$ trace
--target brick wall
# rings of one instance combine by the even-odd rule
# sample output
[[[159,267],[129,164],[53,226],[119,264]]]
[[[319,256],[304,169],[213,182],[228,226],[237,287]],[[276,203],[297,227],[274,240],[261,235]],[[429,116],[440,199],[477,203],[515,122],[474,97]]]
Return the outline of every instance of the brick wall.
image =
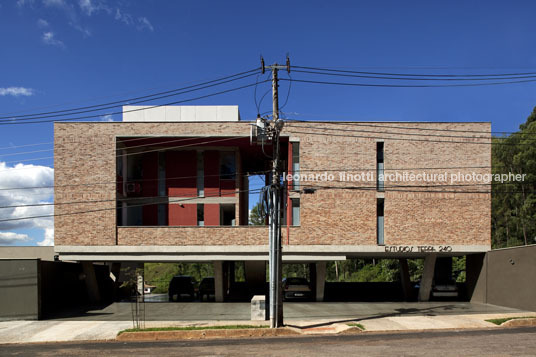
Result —
[[[449,129],[490,132],[490,123],[373,123],[386,128],[347,127],[331,123],[291,123],[284,127],[284,134],[300,138],[300,162],[302,173],[334,173],[334,180],[327,182],[303,182],[302,185],[336,186],[367,186],[368,190],[319,189],[313,194],[301,194],[301,227],[291,228],[290,244],[303,245],[376,245],[376,202],[378,194],[374,188],[375,182],[339,182],[338,170],[350,170],[352,174],[370,171],[376,173],[376,140],[385,141],[385,170],[398,169],[412,173],[422,172],[421,168],[442,168],[426,172],[469,173],[491,173],[491,145],[468,144],[466,138],[400,135],[401,130],[389,126],[435,129]],[[56,205],[55,213],[61,215],[55,218],[55,245],[252,245],[267,244],[265,229],[241,227],[206,227],[202,228],[170,227],[155,228],[145,227],[123,227],[116,229],[115,204],[115,137],[139,135],[210,135],[249,136],[249,122],[225,123],[208,122],[204,123],[55,123],[55,203],[89,200],[112,200],[96,204]],[[447,191],[465,190],[482,191],[486,186],[422,188],[418,186],[443,184],[439,182],[386,182],[386,184],[408,185],[413,187],[385,189],[385,245],[490,245],[490,195],[486,193],[452,193]],[[410,130],[405,132],[468,137],[469,133],[443,132]],[[110,182],[110,185],[62,186],[68,184],[88,184],[94,182]],[[399,140],[400,138],[423,140],[450,141],[449,143]],[[72,215],[62,215],[83,210],[101,210],[96,212]],[[489,134],[473,134],[485,138],[476,140],[489,143]],[[414,191],[431,190],[443,192],[399,192],[405,189]],[[358,130],[363,132],[344,132],[340,128]],[[484,167],[475,170],[467,167]],[[340,136],[312,134],[335,134]]]

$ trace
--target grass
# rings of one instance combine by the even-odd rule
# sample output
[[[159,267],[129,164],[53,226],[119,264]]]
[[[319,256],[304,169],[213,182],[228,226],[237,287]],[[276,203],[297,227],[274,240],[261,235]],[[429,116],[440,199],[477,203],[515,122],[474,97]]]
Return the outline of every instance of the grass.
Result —
[[[497,325],[500,325],[505,322],[510,320],[519,319],[532,318],[536,318],[536,316],[525,316],[523,317],[509,317],[505,318],[493,319],[485,320],[485,321],[493,323]]]
[[[122,330],[117,334],[119,335],[126,332],[143,332],[164,331],[181,331],[204,330],[210,330],[233,329],[241,329],[264,328],[268,328],[267,324],[258,326],[254,325],[222,325],[220,326],[196,326],[174,327],[158,327],[138,329],[136,328]]]
[[[365,330],[365,328],[362,324],[356,323],[348,323],[347,325],[351,327],[357,327],[361,329],[361,330]]]

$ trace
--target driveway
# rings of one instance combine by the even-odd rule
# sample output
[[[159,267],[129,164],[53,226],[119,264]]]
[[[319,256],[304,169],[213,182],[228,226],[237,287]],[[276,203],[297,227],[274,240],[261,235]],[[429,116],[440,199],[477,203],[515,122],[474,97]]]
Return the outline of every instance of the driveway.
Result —
[[[284,307],[284,315],[286,320],[358,319],[398,316],[429,316],[479,314],[503,314],[520,312],[520,310],[492,305],[464,302],[383,302],[379,303],[333,302],[285,302]],[[144,303],[146,321],[225,321],[250,320],[250,303],[163,302],[165,303]],[[132,304],[127,302],[117,302],[103,308],[80,311],[73,311],[50,317],[54,320],[94,321],[132,321]]]

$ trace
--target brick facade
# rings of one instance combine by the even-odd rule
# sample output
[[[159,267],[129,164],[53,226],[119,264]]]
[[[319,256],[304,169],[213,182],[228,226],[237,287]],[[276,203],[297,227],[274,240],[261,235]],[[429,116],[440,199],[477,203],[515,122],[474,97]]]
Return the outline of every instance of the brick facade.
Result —
[[[360,186],[361,190],[319,189],[313,194],[300,194],[301,227],[291,227],[289,241],[291,245],[376,245],[376,203],[378,197],[385,197],[385,245],[490,245],[491,196],[487,193],[455,193],[451,191],[484,191],[490,188],[483,185],[456,187],[418,187],[424,185],[437,185],[443,182],[410,182],[398,183],[386,182],[385,193],[377,193],[374,182],[338,182],[339,170],[350,170],[353,174],[372,171],[376,173],[376,141],[384,140],[385,171],[396,169],[417,174],[427,168],[426,172],[469,173],[491,173],[490,123],[369,123],[377,126],[342,125],[333,123],[311,123],[291,123],[285,126],[283,133],[300,141],[300,167],[302,173],[334,173],[335,180],[327,182],[302,182],[303,187],[313,184],[320,186]],[[178,246],[207,245],[267,245],[267,229],[255,227],[116,227],[116,137],[143,136],[249,136],[250,122],[237,122],[95,123],[55,123],[55,246],[102,246],[125,245],[129,246],[158,245]],[[453,129],[461,132],[402,130],[397,127],[432,129]],[[96,203],[61,204],[74,201],[105,201]],[[472,134],[462,131],[479,131],[473,135],[481,139],[465,139]],[[400,132],[426,134],[431,136],[401,135]],[[390,189],[389,184],[410,186]],[[478,141],[486,144],[472,144],[467,141]],[[80,214],[70,214],[81,211],[94,211]],[[287,241],[285,228],[283,242]],[[334,134],[339,136],[317,134]]]

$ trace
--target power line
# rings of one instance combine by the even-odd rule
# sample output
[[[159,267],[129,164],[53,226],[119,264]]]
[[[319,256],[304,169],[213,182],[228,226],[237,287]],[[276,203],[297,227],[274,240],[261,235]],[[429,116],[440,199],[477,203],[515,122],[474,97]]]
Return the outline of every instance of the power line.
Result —
[[[98,182],[78,184],[53,185],[45,186],[12,187],[10,188],[0,188],[0,191],[35,189],[44,189],[62,187],[92,186],[97,185],[114,185],[120,183],[120,181],[110,181],[108,182]],[[452,166],[450,167],[416,167],[392,168],[384,167],[384,171],[400,171],[423,170],[444,170],[467,169],[489,169],[493,166]],[[329,172],[334,171],[343,172],[366,171],[376,171],[377,167],[369,168],[349,168],[334,168],[324,169],[326,168],[310,169],[300,168],[299,172],[305,172],[324,171]],[[269,170],[264,170],[262,171],[257,171],[244,173],[243,175],[257,175],[271,171]],[[166,178],[163,180],[194,178],[198,176],[195,176],[185,176]],[[157,181],[162,179],[154,178],[156,179],[145,179],[135,180],[136,182],[141,181]],[[207,176],[219,176],[219,174],[214,174],[212,175],[204,175]],[[299,174],[297,171],[292,174]],[[239,172],[235,172],[235,174],[240,174]]]
[[[34,153],[47,152],[55,150],[53,149],[44,149],[42,150],[38,150],[23,152],[19,152],[4,154],[0,154],[0,157],[13,156],[30,154]]]
[[[65,205],[88,204],[110,202],[143,201],[157,199],[164,200],[161,202],[148,202],[145,204],[157,204],[172,203],[176,201],[168,201],[166,200],[177,196],[141,196],[139,197],[131,197],[100,200],[96,200],[74,201],[54,203],[49,202],[45,203],[26,204],[18,205],[0,206],[0,209],[4,209],[30,207],[55,206]],[[492,186],[500,183],[496,182],[494,183],[479,183],[457,184],[436,184],[418,185],[384,184],[384,188],[389,191],[393,188],[405,188],[416,189],[408,192],[424,192],[421,190],[415,190],[418,188],[434,188],[441,189],[445,187],[461,187],[486,186]],[[343,189],[347,188],[351,189],[358,188],[365,190],[377,191],[377,185],[373,185],[371,186],[319,186],[322,187],[339,188]],[[300,181],[300,186],[307,187],[318,187],[317,185],[311,184],[303,184]],[[348,183],[348,181],[334,180],[329,182]],[[524,182],[516,184],[525,184],[529,185],[536,184],[533,182]],[[214,196],[197,196],[193,198],[212,197]],[[433,190],[432,192],[445,192],[443,191]],[[480,192],[489,192],[487,191],[477,191]],[[460,192],[458,189],[456,192]]]
[[[36,119],[54,116],[60,116],[83,113],[86,112],[95,111],[95,110],[91,110],[79,112],[76,111],[101,107],[110,106],[115,107],[121,103],[140,100],[145,101],[164,98],[170,96],[169,94],[194,88],[211,84],[213,85],[204,87],[199,89],[207,88],[218,85],[230,82],[228,81],[224,81],[234,77],[243,76],[237,79],[245,78],[255,74],[249,74],[252,72],[258,71],[259,67],[254,69],[230,75],[213,80],[207,81],[201,83],[180,88],[156,93],[137,97],[124,99],[116,101],[93,105],[48,112],[37,113],[14,116],[0,116],[0,119],[14,120],[12,119],[23,120],[20,118],[37,117],[28,119]],[[167,96],[150,99],[149,98],[155,97],[165,95]],[[102,108],[96,110],[103,110],[112,107]],[[74,113],[60,114],[67,112],[72,112]],[[216,82],[222,82],[220,83],[212,84]],[[179,93],[174,95],[183,94],[183,93]],[[132,105],[136,103],[128,103]],[[59,114],[57,115],[49,115],[51,114]],[[231,81],[237,80],[236,78]],[[143,99],[149,99],[147,100],[141,100]],[[0,120],[1,122],[6,120]],[[190,92],[188,91],[184,93]]]
[[[489,86],[500,85],[515,84],[536,82],[536,79],[530,79],[514,81],[495,82],[481,83],[473,83],[451,84],[424,84],[420,85],[400,84],[384,84],[362,83],[335,82],[323,81],[319,81],[299,79],[293,79],[294,82],[308,83],[312,84],[333,85],[345,86],[366,87],[377,87],[400,88],[429,88],[452,87],[470,87]],[[279,80],[288,81],[288,79],[282,78]]]
[[[292,68],[298,68],[311,70],[324,71],[334,72],[339,73],[345,73],[368,74],[373,75],[396,76],[421,77],[484,77],[518,76],[536,75],[536,72],[526,72],[508,73],[504,73],[496,74],[498,73],[478,74],[436,74],[438,73],[430,74],[398,73],[373,72],[365,71],[355,71],[325,68],[316,67],[300,66],[293,65]]]
[[[115,206],[110,208],[105,208],[90,210],[81,211],[65,213],[47,215],[43,215],[27,217],[21,217],[8,219],[4,219],[0,220],[0,224],[2,222],[18,221],[21,220],[43,218],[49,218],[53,217],[73,215],[106,211],[120,209]],[[210,197],[222,197],[219,193],[218,195],[209,195],[192,197],[180,199],[173,201],[174,203],[181,202],[189,201],[199,199]],[[131,205],[127,207],[127,209],[131,207],[139,207],[158,204],[159,203],[145,203],[143,204]],[[246,192],[259,193],[255,191],[260,191],[260,189],[253,190],[237,190],[232,193],[241,193]]]
[[[498,80],[523,79],[536,78],[536,75],[517,76],[499,77],[488,77],[466,78],[444,78],[412,77],[406,77],[384,76],[375,75],[355,74],[334,73],[294,69],[294,72],[321,75],[342,77],[359,78],[389,80],[412,81],[477,81]]]
[[[210,97],[223,94],[232,92],[254,86],[257,84],[255,83],[246,85],[205,95],[193,98],[172,102],[151,106],[140,108],[133,109],[129,110],[123,110],[111,113],[106,113],[106,115],[116,115],[133,112],[148,110],[165,106],[189,102]],[[101,114],[76,117],[72,118],[66,118],[59,120],[46,120],[28,121],[24,122],[14,121],[0,122],[0,125],[33,124],[37,123],[58,122],[69,121],[83,119],[93,118],[103,116],[102,112]],[[267,82],[264,81],[260,83]]]
[[[496,139],[491,136],[486,137],[482,136],[474,136],[452,135],[439,134],[411,133],[380,131],[363,130],[355,129],[347,129],[335,128],[321,127],[314,125],[312,126],[310,125],[305,128],[324,130],[332,130],[348,132],[369,133],[383,134],[390,135],[402,135],[411,136],[430,137],[451,138],[474,139],[482,139],[491,140]],[[536,139],[528,138],[523,140],[535,141]],[[290,124],[289,127],[295,126],[299,128],[299,125]],[[494,144],[499,144],[503,145],[504,143],[499,142]],[[517,143],[509,143],[515,145]],[[381,128],[381,125],[376,126]]]
[[[14,191],[18,190],[41,189],[47,189],[63,187],[75,187],[86,186],[109,185],[115,185],[122,182],[118,181],[112,181],[108,182],[99,182],[76,184],[55,185],[43,186],[32,186],[22,187],[0,188],[0,191]],[[152,179],[139,179],[131,180],[137,183],[139,182],[156,181],[163,181],[185,179],[193,178],[197,178],[199,176],[195,175],[196,176],[189,176],[167,177],[163,179],[156,178]],[[269,172],[269,170],[265,170],[263,171],[257,171],[244,173],[234,172],[233,175],[246,176],[255,175]],[[219,174],[212,174],[204,175],[204,177],[223,176]],[[129,180],[123,180],[126,182]]]
[[[52,144],[55,142],[44,142],[42,143],[38,143],[28,144],[13,146],[0,147],[0,150],[14,149],[17,148],[26,147],[39,146]]]
[[[149,150],[138,152],[127,153],[123,154],[119,154],[115,156],[116,158],[121,157],[125,157],[134,155],[138,155],[147,153],[164,151],[169,150],[180,148],[214,143],[219,142],[228,141],[237,139],[244,138],[244,136],[237,136],[233,137],[224,137],[226,138],[208,140],[208,141],[197,142],[190,144],[175,146],[171,146],[166,148],[162,148]],[[21,160],[5,161],[5,163],[32,161],[54,158],[53,156],[51,157],[46,157],[29,159]],[[196,137],[197,138],[184,138],[172,140],[165,143],[189,140],[200,139]],[[144,144],[136,147],[154,146],[156,144]],[[111,149],[116,151],[121,149]]]
[[[298,131],[291,129],[287,130],[292,133],[310,135],[330,136],[343,137],[363,138],[368,139],[380,139],[402,141],[427,142],[436,143],[459,144],[465,144],[488,145],[526,145],[531,146],[534,144],[520,143],[516,144],[512,143],[503,143],[485,142],[463,141],[438,140],[428,139],[399,138],[393,137],[382,136],[348,135],[330,133],[308,132]],[[308,129],[315,129],[313,126]]]
[[[394,189],[393,188],[386,190],[382,191],[382,193],[393,192],[399,192],[422,193],[442,193],[465,194],[491,194],[500,193],[509,194],[522,193],[522,191],[497,191],[493,190],[489,191],[479,190],[470,191],[466,190],[427,190],[423,189],[417,190],[405,189]],[[352,190],[375,191],[377,190],[376,186],[372,187],[360,186],[332,186],[310,185],[301,185],[301,186],[310,188],[315,189],[331,189]]]
[[[357,122],[355,121],[338,121],[326,120],[328,121],[312,120],[286,119],[297,122],[310,123],[316,123],[316,122],[333,124],[340,125],[347,125],[365,126],[372,127],[391,128],[408,130],[412,130],[448,132],[477,133],[485,134],[489,134],[490,131],[462,130],[443,128],[444,129],[432,128],[414,127],[400,126],[396,126],[390,125],[391,121],[385,121],[386,125],[373,124],[368,121]],[[506,134],[513,134],[536,135],[536,133],[523,133],[518,131],[514,132],[504,131],[491,131],[492,135],[493,133]],[[292,115],[303,116],[309,116],[324,117],[313,114],[302,114],[293,112]],[[467,122],[447,122],[450,124],[467,124]],[[427,124],[436,124],[436,122],[421,122]],[[402,121],[397,123],[403,123]],[[407,123],[413,123],[412,121]]]
[[[176,93],[169,94],[145,100],[141,100],[132,102],[124,103],[117,105],[113,105],[96,109],[91,109],[71,112],[65,113],[31,117],[29,118],[1,119],[0,123],[11,122],[32,121],[36,119],[41,119],[54,117],[54,118],[71,115],[92,112],[100,111],[104,110],[123,106],[123,104],[127,104],[132,105],[146,102],[180,95],[209,88],[223,84],[246,78],[255,74],[251,72],[251,74],[221,82],[212,84],[197,88],[186,90]],[[105,115],[114,115],[118,113],[100,113],[91,117],[99,117]],[[146,109],[152,109],[151,107]]]

